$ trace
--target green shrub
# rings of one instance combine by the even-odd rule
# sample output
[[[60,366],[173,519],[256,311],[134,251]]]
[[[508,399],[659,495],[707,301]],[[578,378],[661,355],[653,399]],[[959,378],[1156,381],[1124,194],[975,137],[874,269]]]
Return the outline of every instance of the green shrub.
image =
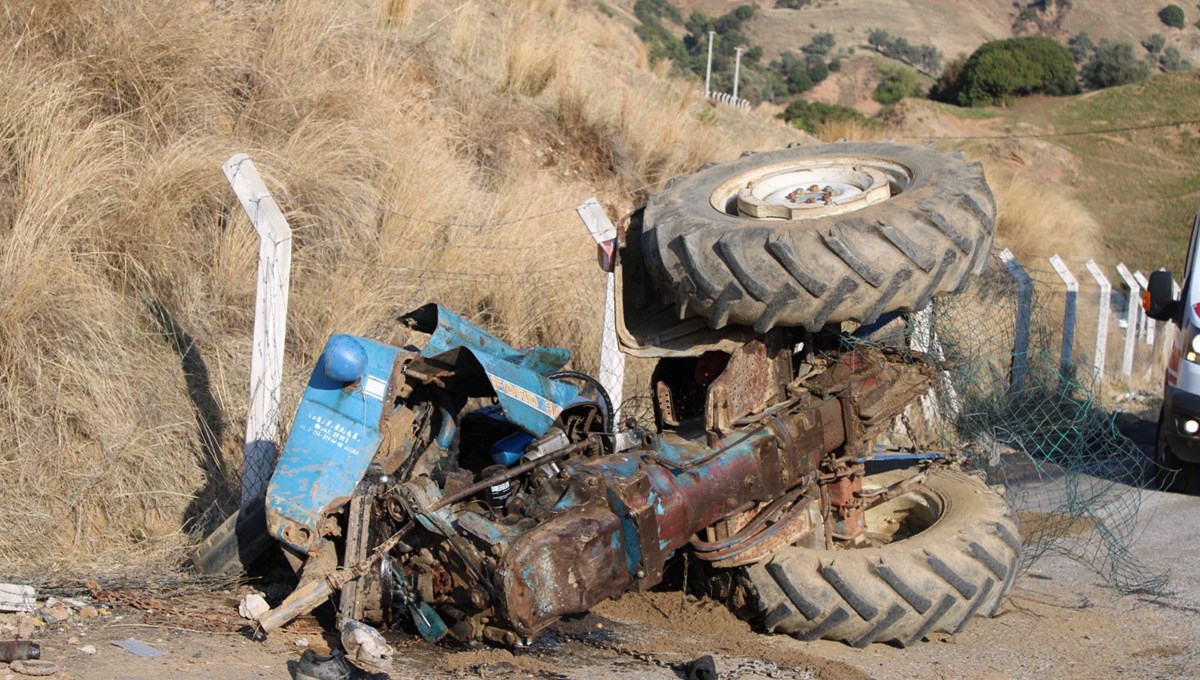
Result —
[[[823,56],[829,53],[835,45],[835,36],[829,32],[816,34],[809,43],[800,49],[806,54]]]
[[[942,96],[948,90],[954,93],[953,102],[966,106],[976,106],[1010,103],[1014,97],[1038,93],[1060,96],[1077,93],[1079,89],[1076,80],[1077,72],[1072,54],[1064,47],[1051,39],[1040,37],[1022,37],[984,43],[967,59],[956,82],[947,87],[936,88],[935,96]]]
[[[891,105],[906,97],[916,97],[922,95],[922,88],[920,80],[912,70],[903,67],[878,64],[877,68],[881,76],[881,81],[872,94],[876,102],[886,105]]]
[[[1182,29],[1186,24],[1186,19],[1184,11],[1180,6],[1172,4],[1163,8],[1158,14],[1161,21],[1166,25],[1173,28]]]
[[[1184,57],[1178,48],[1172,46],[1165,49],[1159,58],[1159,64],[1164,71],[1169,72],[1183,70],[1191,67],[1191,63]]]
[[[1084,81],[1089,87],[1097,89],[1122,85],[1140,81],[1149,76],[1151,66],[1136,55],[1132,44],[1125,41],[1117,42],[1103,39],[1091,59],[1083,68],[1081,74]]]
[[[831,122],[850,120],[864,123],[868,120],[855,109],[841,105],[816,102],[800,99],[791,103],[778,117],[787,121],[793,126],[811,133],[815,133],[818,126]]]
[[[1069,49],[1075,63],[1080,64],[1085,63],[1091,56],[1095,48],[1095,43],[1087,32],[1081,32],[1069,41]]]

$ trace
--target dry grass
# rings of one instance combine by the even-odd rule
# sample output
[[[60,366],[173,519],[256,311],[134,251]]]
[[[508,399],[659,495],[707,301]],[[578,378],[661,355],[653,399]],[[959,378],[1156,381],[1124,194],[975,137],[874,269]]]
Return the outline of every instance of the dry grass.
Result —
[[[1038,182],[1019,174],[1005,178],[994,172],[988,176],[997,200],[998,212],[997,239],[1021,258],[1042,261],[1047,257],[1057,254],[1068,260],[1081,261],[1100,255],[1103,249],[1100,226],[1087,210],[1061,187],[1043,182]]]
[[[815,130],[815,136],[824,142],[853,141],[877,141],[887,137],[887,131],[883,126],[874,122],[844,119],[840,120],[834,120],[818,124]]]
[[[559,0],[452,2],[404,0],[155,3],[149,0],[88,0],[8,6],[0,19],[0,146],[0,438],[0,575],[87,571],[116,566],[165,566],[180,560],[184,546],[224,516],[238,492],[258,242],[220,173],[220,163],[237,151],[252,154],[295,231],[284,414],[290,417],[315,354],[334,330],[389,337],[396,313],[430,300],[440,301],[517,343],[546,343],[576,348],[579,367],[594,370],[602,279],[594,266],[594,248],[572,208],[593,194],[621,213],[665,178],[744,149],[783,144],[795,134],[733,111],[702,123],[693,88],[635,68],[634,37],[594,31],[594,19]]]

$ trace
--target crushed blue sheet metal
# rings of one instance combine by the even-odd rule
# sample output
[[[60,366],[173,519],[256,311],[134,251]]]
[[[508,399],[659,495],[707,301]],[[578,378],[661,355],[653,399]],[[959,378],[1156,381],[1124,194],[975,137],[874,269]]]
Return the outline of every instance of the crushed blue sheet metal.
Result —
[[[444,359],[453,365],[464,360],[459,353],[465,350],[484,372],[508,420],[535,436],[543,436],[562,411],[580,401],[578,389],[569,384],[547,378],[565,365],[570,357],[569,351],[561,348],[535,347],[519,350],[439,305],[429,304],[400,318],[416,330],[431,334],[419,355],[433,359]]]
[[[363,338],[354,337],[366,351],[367,361],[365,372],[359,380],[348,385],[326,376],[324,352],[315,367],[268,488],[267,501],[268,526],[273,535],[294,548],[307,553],[307,537],[315,535],[317,526],[324,510],[337,501],[348,498],[365,473],[381,442],[379,427],[388,383],[399,349]],[[294,534],[287,530],[293,523],[308,531],[307,536]]]

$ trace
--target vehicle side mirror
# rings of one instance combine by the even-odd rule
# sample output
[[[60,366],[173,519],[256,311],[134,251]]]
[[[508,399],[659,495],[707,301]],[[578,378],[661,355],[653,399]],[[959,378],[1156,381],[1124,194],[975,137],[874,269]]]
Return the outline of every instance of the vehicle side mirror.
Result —
[[[1173,280],[1170,272],[1161,269],[1151,273],[1146,291],[1143,295],[1143,306],[1147,316],[1155,320],[1162,321],[1172,320],[1178,316],[1181,302],[1175,299],[1173,293]]]

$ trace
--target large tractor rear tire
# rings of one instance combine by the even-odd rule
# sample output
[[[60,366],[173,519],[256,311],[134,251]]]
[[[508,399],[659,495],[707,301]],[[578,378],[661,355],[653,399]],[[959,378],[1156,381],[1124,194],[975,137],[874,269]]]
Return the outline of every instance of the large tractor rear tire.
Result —
[[[985,266],[992,239],[997,209],[980,164],[928,148],[882,143],[844,143],[804,146],[751,155],[677,179],[649,199],[644,215],[643,248],[652,282],[685,313],[707,317],[712,328],[741,323],[762,333],[776,326],[802,326],[815,330],[826,324],[844,321],[870,322],[885,312],[921,310],[933,296],[954,292]]]
[[[831,639],[862,647],[874,642],[894,642],[907,647],[933,632],[958,633],[975,614],[994,615],[1012,585],[1019,567],[1021,548],[1016,525],[1003,498],[977,478],[949,468],[934,468],[920,487],[868,510],[867,536],[876,536],[877,544],[862,548],[826,551],[791,545],[775,554],[770,560],[739,569],[735,578],[734,609],[767,631],[788,634],[802,640]],[[909,472],[901,471],[866,477],[864,488],[890,484]],[[898,528],[890,543],[877,537]]]

